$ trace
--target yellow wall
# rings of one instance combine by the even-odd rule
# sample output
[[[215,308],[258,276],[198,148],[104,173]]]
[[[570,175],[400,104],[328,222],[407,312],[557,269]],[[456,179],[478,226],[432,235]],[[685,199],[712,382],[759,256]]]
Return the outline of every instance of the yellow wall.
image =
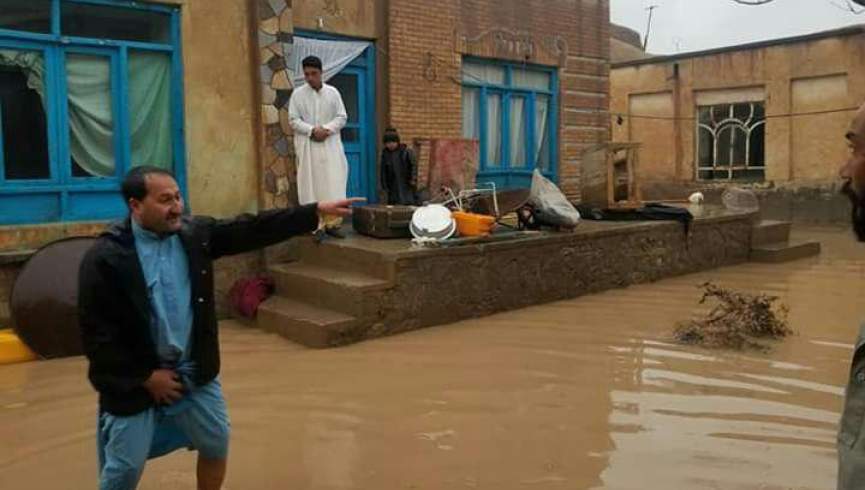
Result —
[[[855,108],[865,100],[865,84],[859,83],[865,73],[865,36],[858,34],[754,49],[735,51],[635,66],[614,67],[611,73],[611,110],[614,114],[651,115],[676,115],[679,121],[651,120],[625,117],[622,125],[613,124],[613,141],[634,141],[644,143],[640,154],[641,180],[645,183],[664,182],[671,178],[681,182],[693,181],[695,170],[695,118],[698,100],[737,102],[753,93],[764,94],[768,119],[766,125],[766,180],[775,182],[810,183],[834,181],[838,165],[845,157],[844,131],[853,112],[787,117],[793,113]]]
[[[384,29],[385,11],[385,0],[303,0],[293,2],[292,9],[295,29],[319,31],[347,36],[369,39],[378,39],[382,34]]]
[[[255,57],[253,5],[251,0],[159,0],[153,3],[180,5],[182,18],[182,45],[184,65],[185,135],[190,206],[195,214],[228,216],[258,210],[259,184],[257,130],[257,75],[254,71]]]
[[[256,137],[257,125],[257,84],[252,67],[254,66],[251,29],[253,21],[250,2],[243,0],[184,0],[179,2],[182,6],[183,51],[185,80],[186,132],[188,183],[191,209],[197,214],[225,216],[258,209],[258,146]]]

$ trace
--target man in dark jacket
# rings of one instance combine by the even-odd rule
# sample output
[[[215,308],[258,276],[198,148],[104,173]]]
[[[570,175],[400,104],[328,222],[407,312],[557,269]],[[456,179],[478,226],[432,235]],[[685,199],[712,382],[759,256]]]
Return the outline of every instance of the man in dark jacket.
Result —
[[[858,490],[865,487],[865,433],[862,429],[865,421],[865,326],[862,326],[855,346],[850,370],[850,374],[845,393],[845,402],[838,437],[839,473],[837,490]],[[843,180],[843,192],[850,198],[852,206],[852,227],[859,241],[865,241],[865,105],[862,105],[855,116],[846,135],[850,156],[841,168],[840,175]]]
[[[317,229],[321,214],[348,216],[352,200],[307,205],[294,209],[267,211],[256,216],[246,215],[230,220],[184,216],[184,203],[176,181],[168,171],[152,167],[138,167],[130,171],[123,183],[123,194],[130,210],[129,218],[106,231],[86,255],[80,268],[79,315],[85,351],[89,361],[89,379],[99,395],[98,440],[101,490],[135,489],[147,460],[186,446],[199,452],[197,472],[199,490],[220,489],[225,475],[230,427],[218,375],[220,366],[217,320],[214,306],[213,259],[254,250]]]
[[[390,205],[415,205],[417,200],[416,195],[416,186],[417,164],[415,153],[400,141],[400,136],[395,128],[387,128],[383,137],[384,148],[381,157],[381,183],[382,189],[386,195],[386,203]]]

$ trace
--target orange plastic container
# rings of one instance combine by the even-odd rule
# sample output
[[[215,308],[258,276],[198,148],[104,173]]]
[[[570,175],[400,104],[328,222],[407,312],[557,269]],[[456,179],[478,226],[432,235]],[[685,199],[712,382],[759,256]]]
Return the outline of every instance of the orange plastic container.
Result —
[[[494,227],[496,219],[492,216],[483,215],[456,211],[451,214],[456,222],[459,235],[466,237],[472,237],[489,235]]]

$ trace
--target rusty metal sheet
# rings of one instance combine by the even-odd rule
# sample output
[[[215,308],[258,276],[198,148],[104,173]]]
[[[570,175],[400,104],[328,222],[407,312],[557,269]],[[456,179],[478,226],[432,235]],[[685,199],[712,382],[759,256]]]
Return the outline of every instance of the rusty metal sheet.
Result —
[[[27,262],[18,275],[12,289],[10,304],[13,327],[16,333],[29,348],[42,358],[57,358],[83,354],[77,311],[79,266],[86,252],[95,242],[95,238],[71,238],[50,243],[35,253]]]

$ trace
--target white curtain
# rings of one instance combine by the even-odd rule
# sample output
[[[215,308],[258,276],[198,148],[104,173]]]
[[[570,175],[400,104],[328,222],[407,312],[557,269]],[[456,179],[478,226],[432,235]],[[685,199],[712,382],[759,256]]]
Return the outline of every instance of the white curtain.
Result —
[[[0,50],[0,65],[21,67],[27,76],[27,84],[29,88],[37,92],[44,99],[43,87],[44,67],[44,63],[41,52],[9,50]]]
[[[492,167],[498,167],[501,163],[501,147],[502,135],[501,112],[501,96],[497,94],[491,94],[487,96],[487,132],[486,136],[487,154],[487,166]]]
[[[115,126],[112,104],[110,58],[103,56],[67,53],[65,61],[68,99],[68,121],[70,133],[69,150],[74,161],[91,176],[101,177],[114,176],[116,168],[114,134]],[[171,169],[172,157],[170,95],[170,57],[166,54],[129,51],[129,107],[132,141],[132,165],[146,164]],[[20,66],[28,75],[28,86],[45,98],[43,87],[44,63],[39,52],[0,50],[0,65]]]
[[[535,135],[536,139],[535,144],[536,151],[535,160],[536,167],[546,170],[549,165],[549,155],[548,148],[549,140],[547,136],[547,126],[549,110],[549,97],[542,95],[536,95],[535,118]]]
[[[521,97],[515,97],[511,98],[510,118],[510,167],[526,167],[526,135],[527,131],[526,122],[526,100]]]
[[[68,53],[66,57],[66,75],[68,99],[68,118],[70,133],[69,149],[74,161],[89,174],[94,176],[105,177],[114,175],[116,166],[115,159],[114,131],[115,127],[113,116],[111,93],[111,60],[106,56],[87,55]]]
[[[171,169],[173,165],[171,97],[171,60],[170,55],[163,53],[130,50],[128,63],[129,67],[129,108],[131,131],[131,166],[149,165],[167,169]]]
[[[467,139],[480,139],[480,90],[476,88],[462,87],[462,127],[463,137]]]
[[[462,80],[469,83],[477,83],[505,85],[505,71],[504,67],[487,63],[475,63],[468,61],[464,61],[462,65]]]
[[[328,81],[364,52],[372,43],[365,41],[347,41],[323,40],[294,36],[291,53],[287,61],[287,67],[292,76],[292,83],[295,88],[305,83],[303,74],[302,61],[307,56],[316,56],[322,60],[323,68],[323,80]]]
[[[512,70],[512,84],[516,87],[534,90],[539,90],[546,91],[550,90],[550,86],[551,78],[549,73],[542,71],[516,68]]]

